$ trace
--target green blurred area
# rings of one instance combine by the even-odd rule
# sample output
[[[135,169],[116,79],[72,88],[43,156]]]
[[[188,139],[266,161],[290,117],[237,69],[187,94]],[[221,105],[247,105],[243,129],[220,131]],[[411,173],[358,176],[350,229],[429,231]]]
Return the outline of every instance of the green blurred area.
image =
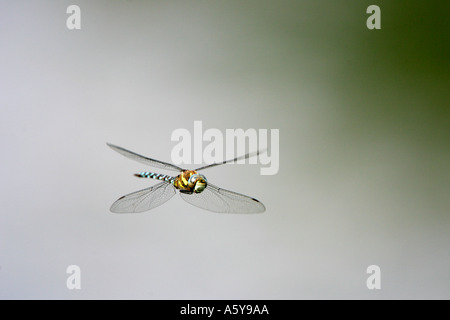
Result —
[[[331,90],[322,94],[339,97],[339,108],[334,115],[341,118],[343,128],[356,135],[373,130],[382,129],[379,133],[386,133],[385,129],[394,130],[398,127],[415,136],[420,144],[422,134],[434,139],[448,139],[450,64],[450,25],[448,21],[449,2],[443,1],[315,1],[245,2],[240,5],[243,10],[239,13],[248,19],[248,28],[241,31],[248,35],[250,42],[264,41],[264,50],[267,62],[256,56],[256,63],[270,76],[282,70],[291,73],[283,75],[295,82],[301,77],[310,77],[315,81],[330,84]],[[305,62],[301,60],[303,52],[313,53],[321,58],[323,64],[329,64],[330,68],[317,77],[303,72]],[[367,7],[374,4],[381,8],[381,30],[370,30],[366,27]],[[424,143],[434,143],[425,139]],[[270,61],[269,52],[273,53]]]
[[[310,157],[316,171],[332,180],[334,176],[344,184],[356,178],[366,185],[367,194],[379,193],[393,196],[403,217],[419,215],[427,219],[431,217],[448,219],[450,182],[449,154],[450,102],[450,25],[448,17],[450,5],[447,1],[286,1],[282,2],[245,2],[241,14],[247,18],[248,28],[242,31],[253,46],[254,57],[242,67],[247,70],[258,69],[260,83],[269,82],[273,90],[279,92],[288,86],[292,97],[298,92],[296,104],[287,98],[274,108],[288,113],[281,125],[293,129],[281,131],[288,142],[284,149],[291,148],[302,139],[299,121],[308,117],[304,104],[310,104],[307,108],[319,110],[315,123],[318,135],[322,136]],[[381,30],[370,30],[366,27],[367,7],[374,4],[381,8]],[[299,149],[286,157],[305,157]],[[275,122],[281,116],[271,112]],[[258,44],[262,45],[260,50],[255,50]]]
[[[340,74],[334,76],[343,80],[339,89],[343,103],[342,105],[349,127],[357,131],[375,130],[380,129],[380,133],[386,133],[386,129],[414,138],[418,144],[427,145],[436,143],[436,139],[444,143],[449,137],[449,94],[450,76],[449,72],[450,30],[447,15],[449,7],[448,2],[442,1],[423,2],[381,1],[379,5],[382,13],[382,30],[360,30],[355,39],[357,56],[344,64]]]

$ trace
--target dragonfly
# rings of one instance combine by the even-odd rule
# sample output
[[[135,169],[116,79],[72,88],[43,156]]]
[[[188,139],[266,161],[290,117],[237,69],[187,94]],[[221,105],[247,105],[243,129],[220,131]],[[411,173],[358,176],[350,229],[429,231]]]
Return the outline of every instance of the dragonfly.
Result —
[[[152,167],[162,169],[178,172],[178,175],[174,176],[145,171],[134,174],[136,177],[153,179],[162,181],[157,184],[139,191],[131,193],[121,197],[111,205],[110,211],[114,213],[135,213],[144,212],[157,207],[163,204],[175,195],[178,190],[182,199],[194,206],[210,211],[220,213],[260,213],[265,211],[265,207],[261,202],[254,198],[235,192],[220,188],[210,183],[203,174],[198,173],[198,171],[233,162],[242,159],[246,159],[254,155],[249,153],[243,156],[217,163],[210,164],[193,170],[188,170],[172,164],[146,157],[107,142],[108,146],[123,156]]]

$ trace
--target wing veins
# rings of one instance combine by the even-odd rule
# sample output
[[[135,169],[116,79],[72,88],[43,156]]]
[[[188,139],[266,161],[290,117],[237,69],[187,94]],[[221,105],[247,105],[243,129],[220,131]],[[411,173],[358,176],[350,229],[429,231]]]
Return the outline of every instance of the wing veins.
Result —
[[[146,157],[118,146],[108,143],[106,144],[115,151],[124,156],[128,158],[147,165],[158,168],[163,169],[171,170],[179,172],[180,171],[184,171],[184,169],[178,166],[162,161]]]
[[[246,159],[251,158],[249,157],[257,156],[262,153],[266,151],[265,149],[261,151],[258,151],[252,153],[248,153],[242,156],[236,157],[233,159],[226,160],[221,162],[211,164],[195,169],[195,171],[203,170],[206,169],[217,166],[229,163],[232,163],[239,160]]]

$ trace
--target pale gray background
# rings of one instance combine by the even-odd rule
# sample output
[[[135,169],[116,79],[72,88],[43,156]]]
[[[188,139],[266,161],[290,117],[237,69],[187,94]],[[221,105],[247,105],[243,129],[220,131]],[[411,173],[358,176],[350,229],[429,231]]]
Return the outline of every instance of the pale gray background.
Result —
[[[0,1],[0,144],[1,148],[0,299],[20,298],[273,299],[332,298],[450,298],[449,263],[450,226],[449,211],[449,30],[449,2],[348,1]],[[214,184],[256,197],[265,203],[267,211],[260,215],[221,215],[199,210],[177,197],[147,214],[116,215],[109,212],[109,205],[120,196],[145,187],[155,182],[133,178],[133,172],[150,169],[119,155],[104,145],[107,141],[155,158],[170,161],[172,130],[179,128],[193,129],[193,120],[202,120],[205,128],[276,128],[280,130],[280,172],[274,176],[260,176],[258,165],[220,167],[204,172]],[[66,27],[66,7],[77,3],[82,9],[82,30],[70,32]],[[370,31],[366,28],[366,7],[377,3],[382,9],[382,30]],[[382,290],[370,292],[366,287],[366,268],[375,263],[382,269]],[[66,266],[78,264],[82,271],[82,291],[66,290]]]

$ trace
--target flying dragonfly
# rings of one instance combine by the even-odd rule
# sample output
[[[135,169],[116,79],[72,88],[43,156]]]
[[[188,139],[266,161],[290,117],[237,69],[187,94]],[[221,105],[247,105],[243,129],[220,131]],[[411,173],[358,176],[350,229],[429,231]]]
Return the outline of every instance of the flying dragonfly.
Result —
[[[142,156],[118,146],[107,143],[107,145],[117,152],[126,157],[152,167],[180,172],[176,177],[147,171],[135,174],[135,177],[161,180],[161,182],[153,186],[121,197],[111,205],[110,211],[116,213],[135,213],[147,211],[163,204],[175,195],[178,190],[182,199],[191,204],[198,207],[209,211],[221,213],[259,213],[265,211],[265,206],[256,199],[242,194],[220,188],[208,182],[205,176],[198,173],[198,171],[243,159],[246,159],[256,154],[248,154],[234,159],[208,165],[192,170],[187,170],[172,164]]]

